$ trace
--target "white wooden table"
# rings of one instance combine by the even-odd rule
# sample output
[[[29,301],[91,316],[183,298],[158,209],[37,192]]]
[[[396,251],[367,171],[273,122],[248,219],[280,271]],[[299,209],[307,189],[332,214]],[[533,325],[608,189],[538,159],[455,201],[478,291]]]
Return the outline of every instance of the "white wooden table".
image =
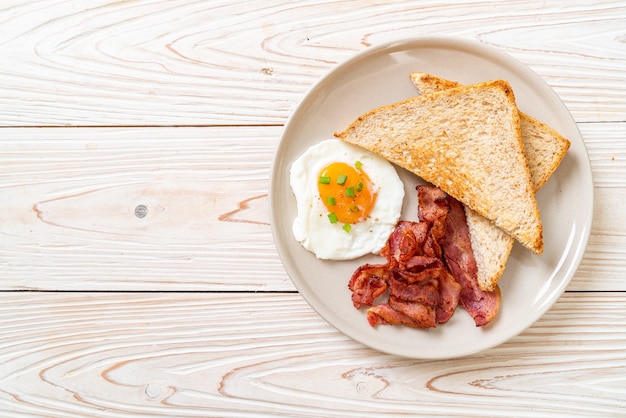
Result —
[[[448,5],[434,1],[134,1],[2,1],[0,9],[0,417],[168,417],[249,416],[348,417],[412,415],[469,416],[626,416],[626,48],[626,1],[466,1]],[[594,222],[588,249],[570,286],[550,311],[532,327],[501,346],[461,359],[441,361],[409,360],[376,352],[339,333],[315,313],[296,291],[277,256],[270,230],[267,199],[270,165],[286,119],[309,87],[340,62],[373,44],[419,35],[451,35],[497,47],[531,67],[560,95],[579,125],[591,159],[595,188]]]

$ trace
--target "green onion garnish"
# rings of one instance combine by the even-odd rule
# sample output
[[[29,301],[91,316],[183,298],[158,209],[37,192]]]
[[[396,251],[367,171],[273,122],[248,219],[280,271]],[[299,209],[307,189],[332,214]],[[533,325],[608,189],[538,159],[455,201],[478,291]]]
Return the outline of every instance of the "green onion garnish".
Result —
[[[346,223],[346,224],[343,225],[343,230],[347,232],[348,233],[350,233],[351,229],[351,224]]]
[[[319,181],[320,184],[330,184],[331,178],[328,176],[320,176]]]
[[[331,206],[335,206],[336,204],[336,198],[331,196],[326,196],[326,204]]]
[[[357,170],[361,170],[363,164],[360,161],[356,161],[355,166],[355,167]]]
[[[355,191],[354,187],[348,187],[347,189],[346,187],[345,196],[348,197],[355,197]]]
[[[362,182],[360,182],[355,186],[355,190],[358,192],[361,192],[364,188],[364,186]]]
[[[337,223],[338,221],[337,215],[333,212],[332,212],[328,214],[328,217],[331,224]]]
[[[340,185],[344,185],[345,184],[347,179],[347,175],[341,174],[337,176],[336,184]]]

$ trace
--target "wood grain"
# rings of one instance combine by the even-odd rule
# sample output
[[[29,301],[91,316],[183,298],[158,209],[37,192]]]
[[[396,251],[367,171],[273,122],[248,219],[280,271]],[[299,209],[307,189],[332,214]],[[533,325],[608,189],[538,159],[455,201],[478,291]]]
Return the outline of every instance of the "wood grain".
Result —
[[[626,233],[626,228],[620,225],[624,217],[623,201],[626,197],[626,136],[626,123],[615,124],[607,123],[605,124],[579,124],[591,161],[594,184],[594,216],[590,240],[582,262],[568,290],[622,290],[626,289]]]
[[[0,409],[12,417],[38,416],[59,417],[89,416],[94,417],[159,416],[252,416],[351,417],[368,415],[391,416],[402,414],[460,416],[561,416],[620,415],[625,413],[626,333],[626,295],[607,296],[581,293],[565,295],[537,324],[507,343],[483,353],[452,361],[427,361],[409,360],[378,353],[343,336],[319,318],[297,294],[235,294],[225,295],[203,294],[74,294],[14,292],[0,295]]]
[[[81,3],[66,1],[10,1],[0,5],[0,56],[0,124],[4,126],[217,125],[282,124],[308,88],[335,65],[371,45],[406,37],[442,35],[472,39],[502,49],[531,67],[551,85],[568,105],[577,121],[624,121],[626,104],[626,60],[624,52],[624,28],[626,24],[626,4],[622,1],[586,2],[559,2],[527,1],[450,3],[417,1],[389,2],[334,2],[248,1],[244,9],[237,2],[188,0],[141,3],[100,0]]]
[[[276,255],[270,230],[267,198],[270,167],[280,128],[198,128],[1,130],[0,150],[6,159],[0,177],[0,197],[5,205],[0,217],[0,256],[4,288],[123,290],[208,290],[233,289],[260,290],[293,289]],[[138,219],[134,210],[142,204],[147,210],[146,216]]]

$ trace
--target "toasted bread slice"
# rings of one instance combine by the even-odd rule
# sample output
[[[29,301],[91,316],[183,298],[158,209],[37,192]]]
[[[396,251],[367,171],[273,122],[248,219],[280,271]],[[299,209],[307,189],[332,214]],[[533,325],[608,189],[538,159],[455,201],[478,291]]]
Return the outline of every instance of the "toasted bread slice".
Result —
[[[474,255],[476,260],[478,271],[478,281],[482,290],[489,291],[494,290],[505,269],[506,264],[515,240],[491,222],[470,209],[466,205],[466,213]],[[520,111],[520,123],[524,153],[528,163],[534,190],[538,191],[547,181],[559,165],[570,146],[570,142],[549,126]],[[426,94],[459,86],[459,83],[441,78],[428,74],[415,72],[410,74],[410,78],[419,93]]]
[[[523,150],[529,167],[534,190],[538,191],[548,180],[552,174],[557,168],[570,146],[570,142],[551,127],[520,111],[520,123],[522,135]],[[419,94],[427,94],[451,88],[461,86],[458,82],[448,80],[424,73],[415,72],[410,74],[411,80]]]
[[[460,86],[416,97],[374,109],[358,118],[344,132],[334,134],[340,139],[363,147],[410,171],[440,188],[494,223],[536,254],[543,253],[542,225],[526,159],[523,155],[519,114],[512,89],[506,81],[496,80],[468,86]]]

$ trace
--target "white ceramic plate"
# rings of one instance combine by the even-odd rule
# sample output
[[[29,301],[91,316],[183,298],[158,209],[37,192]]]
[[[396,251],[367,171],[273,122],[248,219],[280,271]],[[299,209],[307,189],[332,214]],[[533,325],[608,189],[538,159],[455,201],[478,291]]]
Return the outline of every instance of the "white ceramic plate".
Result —
[[[272,229],[277,248],[286,270],[299,292],[322,317],[339,330],[352,338],[380,351],[413,358],[438,359],[464,356],[501,344],[529,327],[549,309],[563,292],[577,269],[587,243],[591,227],[593,204],[593,187],[590,164],[583,140],[571,115],[554,91],[529,68],[502,52],[471,41],[446,38],[417,38],[371,47],[335,68],[308,92],[287,123],[275,157],[271,175],[270,202]],[[370,256],[351,261],[321,261],[298,245],[292,234],[292,223],[296,215],[296,202],[289,185],[289,169],[292,162],[310,146],[342,130],[360,115],[373,108],[416,95],[408,75],[413,71],[425,72],[467,84],[500,78],[512,84],[520,110],[550,125],[571,141],[570,150],[553,176],[537,195],[543,221],[545,249],[543,256],[535,256],[516,243],[500,282],[502,301],[499,315],[488,326],[477,328],[467,313],[459,307],[449,322],[435,329],[419,330],[401,326],[369,326],[364,309],[355,310],[347,284],[354,270],[364,262],[382,262],[382,257]],[[422,180],[398,167],[398,172],[407,187],[402,219],[415,220],[417,203],[415,187]]]

